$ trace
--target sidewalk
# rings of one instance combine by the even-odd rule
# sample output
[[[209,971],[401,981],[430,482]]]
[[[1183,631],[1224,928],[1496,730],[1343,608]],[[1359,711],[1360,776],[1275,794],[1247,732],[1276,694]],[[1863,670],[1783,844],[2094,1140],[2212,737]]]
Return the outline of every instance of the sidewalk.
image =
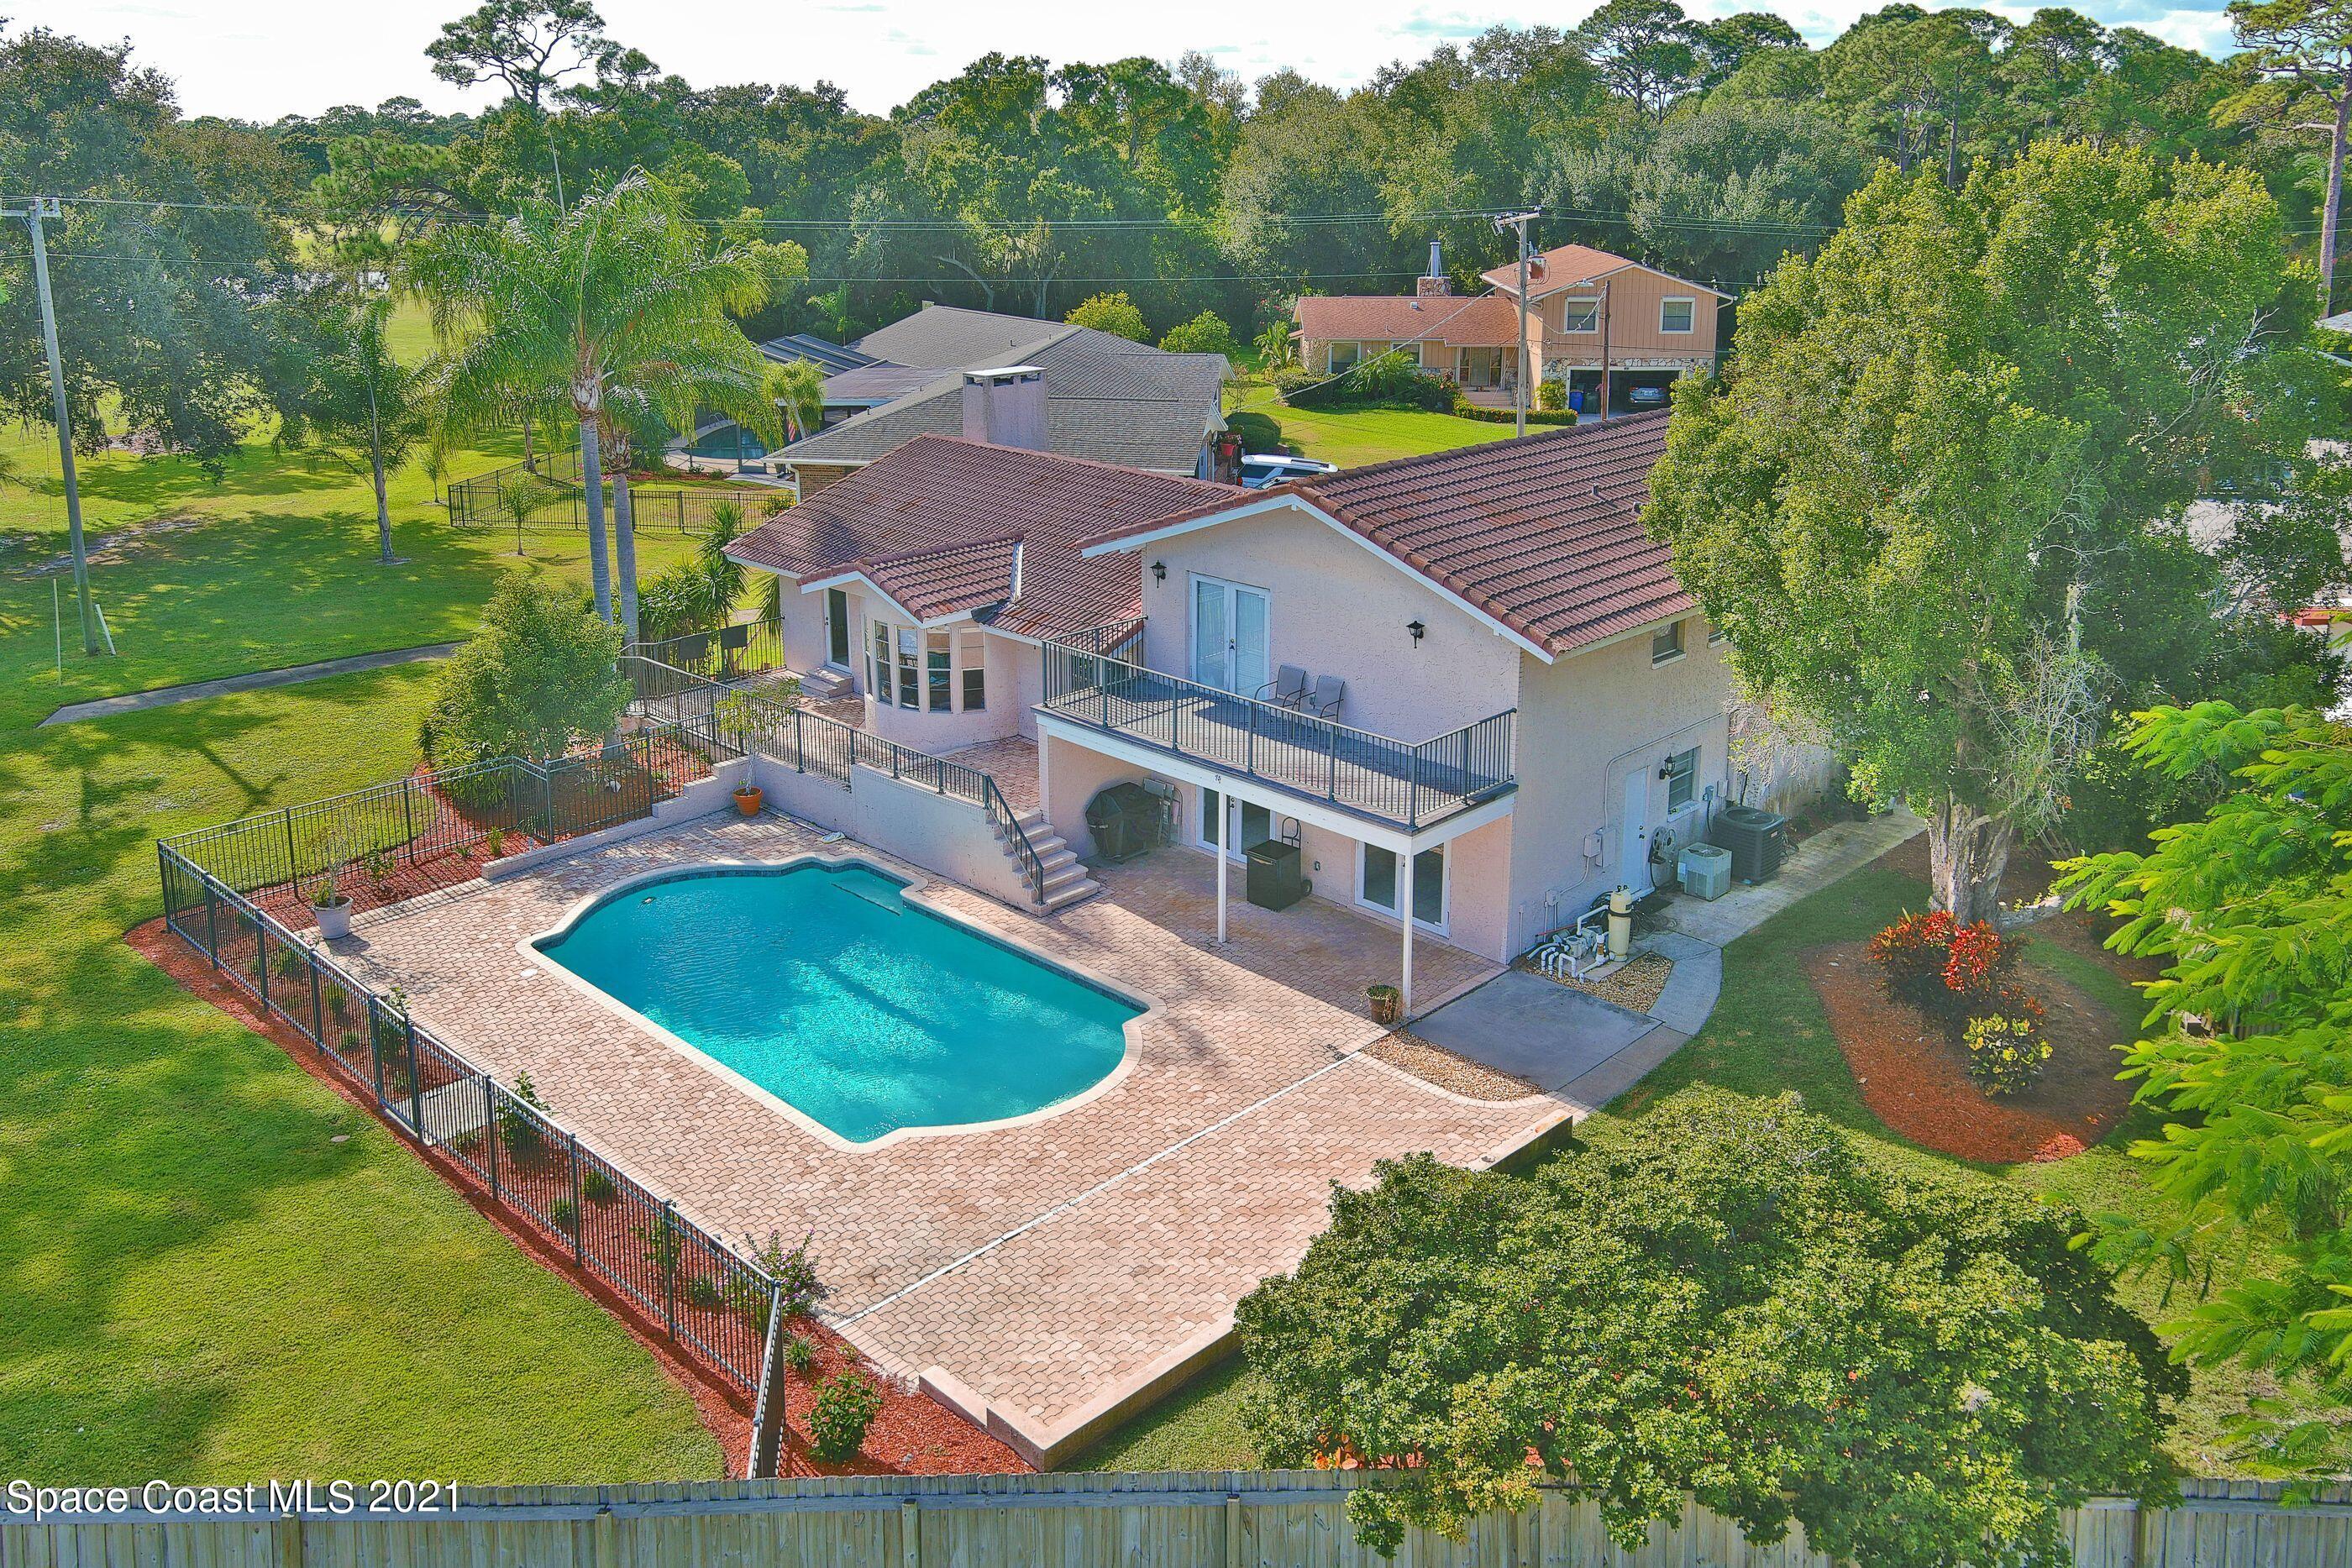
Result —
[[[451,642],[361,654],[157,688],[66,705],[42,719],[37,728],[140,711],[230,694],[274,688],[341,674],[373,670],[447,656],[461,644]]]

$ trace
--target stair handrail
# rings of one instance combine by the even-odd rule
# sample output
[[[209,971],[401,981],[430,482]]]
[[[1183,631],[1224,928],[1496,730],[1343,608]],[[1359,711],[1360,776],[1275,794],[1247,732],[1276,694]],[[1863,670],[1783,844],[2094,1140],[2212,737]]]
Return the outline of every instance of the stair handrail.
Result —
[[[1033,899],[1042,906],[1045,902],[1045,875],[1042,858],[991,773],[980,772],[983,784],[983,809],[992,823],[1003,829],[1032,891]]]

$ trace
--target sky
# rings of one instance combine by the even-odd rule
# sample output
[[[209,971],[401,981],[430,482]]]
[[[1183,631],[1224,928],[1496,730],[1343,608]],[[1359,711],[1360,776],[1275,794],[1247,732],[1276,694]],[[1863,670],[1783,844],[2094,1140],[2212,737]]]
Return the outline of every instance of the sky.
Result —
[[[978,0],[599,0],[610,34],[699,86],[754,80],[808,86],[822,78],[843,87],[855,108],[879,114],[983,53],[1041,54],[1056,62],[1145,55],[1168,60],[1197,47],[1251,81],[1285,66],[1337,87],[1355,86],[1391,59],[1412,59],[1496,24],[1572,26],[1598,0],[1518,11],[1411,0],[1198,0],[1007,5]],[[432,78],[422,52],[444,21],[470,7],[471,0],[16,0],[5,9],[15,26],[46,26],[100,43],[129,38],[137,61],[175,78],[185,111],[263,120],[406,94],[440,111],[486,109],[497,99],[488,87],[462,92]],[[2179,8],[2157,0],[2077,0],[2076,8],[2108,25],[2130,25],[2179,45],[2221,54],[2230,40],[2221,2]],[[1774,6],[1767,0],[1684,0],[1694,16],[1775,8],[1818,45],[1885,0],[1812,0]],[[2032,5],[1986,5],[2023,22]]]

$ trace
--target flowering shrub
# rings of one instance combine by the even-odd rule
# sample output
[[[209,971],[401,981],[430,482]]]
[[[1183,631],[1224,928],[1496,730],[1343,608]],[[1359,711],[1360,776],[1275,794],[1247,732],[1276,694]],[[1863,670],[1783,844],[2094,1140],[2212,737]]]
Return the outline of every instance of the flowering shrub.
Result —
[[[1906,915],[1874,936],[1868,946],[1869,956],[1880,966],[1888,994],[1939,1019],[1956,1033],[1971,1019],[1994,1011],[2011,988],[2004,983],[2016,964],[2022,944],[2002,936],[1986,922],[1960,927],[1947,912],[1935,911],[1921,915]]]
[[[2028,1088],[2041,1077],[2053,1052],[2036,1019],[1995,1012],[1971,1019],[1962,1034],[1969,1076],[1988,1095],[2011,1095]]]
[[[826,1381],[818,1392],[809,1416],[812,1445],[819,1458],[835,1462],[856,1456],[871,1424],[882,1408],[883,1396],[877,1385],[863,1373],[852,1369]]]

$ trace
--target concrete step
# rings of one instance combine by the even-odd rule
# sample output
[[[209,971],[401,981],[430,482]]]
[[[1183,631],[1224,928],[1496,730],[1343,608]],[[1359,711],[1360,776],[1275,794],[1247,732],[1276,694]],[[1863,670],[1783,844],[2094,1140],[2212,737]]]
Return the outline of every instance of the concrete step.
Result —
[[[1048,894],[1059,888],[1067,886],[1076,882],[1087,879],[1088,873],[1086,868],[1074,859],[1060,863],[1047,862],[1045,866],[1044,884]]]
[[[804,697],[819,701],[829,700],[846,695],[851,690],[852,679],[845,672],[821,669],[801,675],[801,693]]]
[[[1056,913],[1101,892],[1103,885],[1090,877],[1083,877],[1058,889],[1050,886],[1043,906],[1045,913]]]

